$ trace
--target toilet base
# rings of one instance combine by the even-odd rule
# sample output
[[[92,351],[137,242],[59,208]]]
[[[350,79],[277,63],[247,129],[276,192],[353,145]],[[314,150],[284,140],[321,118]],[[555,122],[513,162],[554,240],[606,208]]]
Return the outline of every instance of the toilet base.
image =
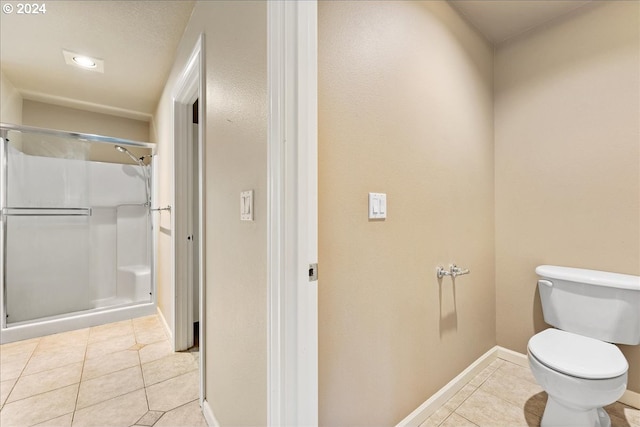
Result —
[[[603,408],[587,410],[581,410],[569,407],[563,404],[549,395],[540,426],[542,427],[611,427],[611,421],[609,416]]]

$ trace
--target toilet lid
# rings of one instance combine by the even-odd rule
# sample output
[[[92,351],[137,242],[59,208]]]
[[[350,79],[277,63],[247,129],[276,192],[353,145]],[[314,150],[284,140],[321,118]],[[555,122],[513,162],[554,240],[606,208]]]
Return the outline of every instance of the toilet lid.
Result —
[[[555,370],[574,377],[589,379],[604,379],[617,377],[627,372],[628,364],[621,352],[615,345],[603,342],[598,340],[551,328],[538,333],[529,340],[528,347],[529,352],[543,364]]]

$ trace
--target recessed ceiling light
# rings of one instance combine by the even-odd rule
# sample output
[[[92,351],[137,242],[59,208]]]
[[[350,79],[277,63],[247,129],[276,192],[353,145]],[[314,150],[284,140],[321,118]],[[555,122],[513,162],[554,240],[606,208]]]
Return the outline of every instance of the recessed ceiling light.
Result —
[[[82,67],[89,68],[94,68],[96,67],[96,63],[92,58],[84,56],[74,56],[72,60],[78,65]]]
[[[73,52],[63,49],[63,55],[65,59],[66,64],[86,70],[104,73],[104,61],[100,59],[88,56]]]

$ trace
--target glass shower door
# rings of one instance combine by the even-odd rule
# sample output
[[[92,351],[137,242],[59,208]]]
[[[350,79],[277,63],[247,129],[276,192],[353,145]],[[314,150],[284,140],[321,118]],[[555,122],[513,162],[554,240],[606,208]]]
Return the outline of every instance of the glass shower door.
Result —
[[[90,308],[90,262],[91,246],[89,229],[91,210],[88,206],[88,169],[87,162],[76,157],[83,157],[87,149],[86,144],[73,145],[59,138],[45,137],[8,131],[3,147],[6,164],[6,200],[3,211],[5,240],[5,283],[6,323],[13,324],[83,310]],[[27,147],[32,150],[39,146],[46,146],[48,150],[40,150],[39,155],[29,155]]]
[[[89,268],[88,215],[62,210],[50,211],[46,214],[26,208],[16,209],[6,215],[7,250],[6,261],[6,293],[7,303],[6,321],[10,324],[59,315],[91,308],[89,293]]]

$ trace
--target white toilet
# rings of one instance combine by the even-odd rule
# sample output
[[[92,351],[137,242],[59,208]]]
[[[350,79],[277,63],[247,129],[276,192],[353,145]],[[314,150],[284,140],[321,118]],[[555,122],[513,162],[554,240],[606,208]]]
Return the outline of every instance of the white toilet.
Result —
[[[538,284],[545,322],[559,329],[547,329],[533,336],[528,342],[528,359],[533,374],[539,384],[549,395],[542,420],[541,427],[571,426],[590,427],[611,427],[610,419],[602,407],[612,403],[621,397],[626,389],[628,364],[620,350],[613,343],[636,345],[640,344],[640,277],[636,276],[573,268],[543,265],[535,269],[539,277]]]

